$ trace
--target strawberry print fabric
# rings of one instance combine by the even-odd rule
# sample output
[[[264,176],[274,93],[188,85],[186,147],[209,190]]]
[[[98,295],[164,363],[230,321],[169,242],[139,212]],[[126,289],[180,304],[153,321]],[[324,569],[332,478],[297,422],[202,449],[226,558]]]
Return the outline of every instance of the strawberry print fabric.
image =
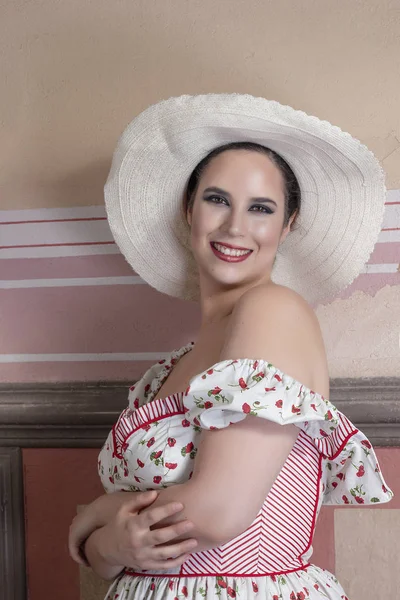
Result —
[[[294,424],[307,434],[325,459],[326,477],[323,504],[372,504],[391,500],[392,495],[381,477],[377,458],[370,442],[331,402],[303,385],[265,361],[242,359],[238,361],[226,361],[219,363],[193,380],[185,393],[184,401],[188,420],[204,429],[220,429],[246,418],[247,414],[259,416],[282,425]],[[221,383],[221,373],[229,378],[226,384]]]
[[[106,491],[160,489],[189,480],[192,472],[201,431],[224,428],[251,415],[270,420],[283,425],[291,423],[299,428],[298,437],[284,465],[253,524],[243,533],[220,548],[192,554],[180,569],[159,573],[137,573],[128,569],[115,580],[108,593],[107,600],[136,600],[141,599],[168,600],[230,598],[269,600],[316,600],[322,598],[333,600],[346,600],[345,592],[332,574],[311,564],[312,539],[321,504],[375,504],[389,501],[393,495],[383,479],[375,453],[369,441],[350,421],[327,400],[263,360],[245,359],[219,362],[192,379],[188,389],[162,399],[157,398],[158,391],[176,363],[193,346],[189,345],[169,355],[168,359],[153,366],[129,392],[129,403],[110,433],[100,453],[98,465],[100,477]]]

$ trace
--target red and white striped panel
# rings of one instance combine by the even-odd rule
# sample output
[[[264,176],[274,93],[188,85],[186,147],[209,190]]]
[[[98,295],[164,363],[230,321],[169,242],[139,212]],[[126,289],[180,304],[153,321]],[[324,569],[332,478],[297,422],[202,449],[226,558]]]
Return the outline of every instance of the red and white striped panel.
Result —
[[[292,450],[268,495],[260,512],[251,526],[243,533],[220,548],[194,554],[182,565],[181,575],[269,575],[304,568],[306,564],[302,557],[311,546],[320,500],[321,456],[311,439],[301,431]]]
[[[165,418],[180,414],[184,414],[183,397],[183,393],[171,395],[164,399],[157,399],[142,406],[135,410],[132,410],[128,407],[122,412],[112,430],[115,456],[122,459],[122,452],[129,439],[137,430],[146,425],[149,425],[155,421],[159,421]]]

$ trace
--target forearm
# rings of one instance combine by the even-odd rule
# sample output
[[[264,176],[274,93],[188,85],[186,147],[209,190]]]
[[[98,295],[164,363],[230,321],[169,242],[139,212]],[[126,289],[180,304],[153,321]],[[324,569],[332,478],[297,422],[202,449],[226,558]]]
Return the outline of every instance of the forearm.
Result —
[[[93,501],[89,507],[93,512],[93,521],[96,528],[102,527],[111,521],[123,504],[130,500],[136,492],[122,492],[121,491],[104,494]]]
[[[92,533],[86,541],[84,545],[84,551],[87,561],[94,572],[100,577],[106,580],[113,580],[125,567],[115,563],[110,556],[107,555],[107,541],[103,526]]]
[[[227,531],[225,519],[222,519],[220,502],[210,493],[205,494],[205,487],[200,491],[198,485],[193,485],[191,481],[180,484],[174,485],[159,491],[159,494],[152,507],[162,506],[170,502],[178,502],[182,503],[184,507],[183,511],[164,520],[157,524],[157,528],[161,527],[182,521],[186,519],[193,523],[194,527],[189,534],[182,535],[178,539],[184,539],[193,538],[197,540],[198,544],[196,548],[196,552],[210,549],[222,545],[231,539],[236,536],[236,531]],[[144,512],[149,509],[147,508],[140,512]]]

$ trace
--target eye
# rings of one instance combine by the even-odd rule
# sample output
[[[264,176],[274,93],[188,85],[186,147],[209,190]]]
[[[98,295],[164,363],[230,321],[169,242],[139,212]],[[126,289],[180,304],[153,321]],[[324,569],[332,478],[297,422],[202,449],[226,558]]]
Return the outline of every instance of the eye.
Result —
[[[274,211],[268,206],[260,205],[253,205],[250,209],[250,211],[255,212],[263,213],[268,214],[273,214]]]
[[[213,195],[203,198],[207,201],[209,201],[216,204],[224,204],[228,205],[227,199],[222,196],[214,195]]]

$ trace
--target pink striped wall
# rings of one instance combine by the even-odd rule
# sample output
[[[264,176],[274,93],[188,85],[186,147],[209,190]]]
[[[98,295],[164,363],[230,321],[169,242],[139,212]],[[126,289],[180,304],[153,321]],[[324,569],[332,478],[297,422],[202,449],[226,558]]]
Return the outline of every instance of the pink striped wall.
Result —
[[[6,318],[1,319],[0,353],[5,357],[11,357],[10,363],[0,363],[0,376],[3,381],[31,381],[133,379],[170,349],[184,345],[192,338],[198,324],[198,306],[160,294],[146,285],[114,286],[34,288],[2,291],[2,313]],[[152,354],[147,360],[145,355],[140,361],[133,357],[126,360],[116,354]],[[52,356],[57,354],[88,355],[73,361],[74,357],[65,357],[60,363],[57,355],[52,362]],[[105,354],[104,360],[89,355]],[[22,362],[36,359],[41,362]],[[13,357],[21,354],[34,356]],[[43,359],[42,354],[51,355]]]
[[[2,334],[0,338],[0,382],[81,381],[120,379],[135,379],[151,364],[169,350],[187,343],[193,336],[199,321],[197,305],[170,298],[155,291],[134,274],[112,241],[103,206],[0,211],[0,323]],[[365,271],[339,296],[345,299],[357,290],[373,295],[384,286],[400,285],[400,190],[389,191],[381,234]]]

